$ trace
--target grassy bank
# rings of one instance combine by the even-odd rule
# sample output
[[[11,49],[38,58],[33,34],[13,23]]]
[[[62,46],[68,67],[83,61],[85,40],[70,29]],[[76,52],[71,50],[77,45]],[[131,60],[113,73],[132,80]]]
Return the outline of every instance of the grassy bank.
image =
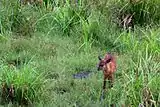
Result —
[[[160,5],[159,0],[143,0],[130,2],[123,0],[113,0],[107,1],[103,0],[99,1],[93,0],[81,0],[77,2],[70,2],[68,1],[65,3],[59,0],[53,2],[49,1],[43,4],[44,5],[39,4],[21,5],[15,0],[10,1],[6,0],[2,0],[0,3],[0,69],[1,98],[0,96],[1,105],[15,106],[20,104],[24,105],[40,107],[42,106],[49,107],[88,107],[93,106],[97,107],[115,104],[118,107],[123,105],[126,106],[136,107],[140,104],[144,105],[147,107],[156,107],[160,106],[160,53],[160,33],[159,25],[160,11],[157,9]],[[114,86],[106,92],[105,98],[101,103],[99,100],[101,92],[103,77],[102,72],[98,72],[96,66],[98,62],[98,55],[103,55],[107,52],[110,52],[114,54],[116,58],[118,67],[115,76]],[[81,72],[91,72],[91,74],[88,78],[80,79],[74,79],[72,75]],[[124,22],[125,17],[127,16],[131,17]],[[14,105],[10,104],[10,100],[14,102]]]

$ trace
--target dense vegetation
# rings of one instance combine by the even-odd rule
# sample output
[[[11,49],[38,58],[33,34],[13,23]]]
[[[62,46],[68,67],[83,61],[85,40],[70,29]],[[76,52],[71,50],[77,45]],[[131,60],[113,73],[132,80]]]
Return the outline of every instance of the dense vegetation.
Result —
[[[5,105],[12,106],[11,102],[15,103],[12,105],[21,105],[53,107],[97,107],[115,105],[119,107],[123,105],[126,107],[138,107],[139,104],[145,105],[145,107],[160,107],[160,27],[159,29],[160,21],[160,0],[72,0],[72,2],[63,0],[44,0],[44,4],[37,3],[26,4],[20,3],[19,0],[0,0],[0,73],[1,95],[0,99],[1,105]],[[99,100],[101,92],[103,79],[103,73],[97,71],[98,55],[103,55],[107,52],[110,52],[116,56],[118,66],[115,75],[115,80],[113,88],[107,90],[105,98],[101,103]],[[72,75],[84,71],[92,73],[88,78],[80,79],[74,79]]]

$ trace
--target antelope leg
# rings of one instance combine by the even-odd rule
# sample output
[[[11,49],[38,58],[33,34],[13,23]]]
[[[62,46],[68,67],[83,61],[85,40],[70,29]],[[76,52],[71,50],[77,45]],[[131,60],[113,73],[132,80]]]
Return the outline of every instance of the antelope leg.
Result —
[[[102,93],[101,91],[100,101],[101,101],[105,98],[104,94],[106,87],[106,79],[104,79],[103,84]]]
[[[109,88],[112,88],[113,86],[114,80],[114,76],[112,75],[108,78],[109,80]]]

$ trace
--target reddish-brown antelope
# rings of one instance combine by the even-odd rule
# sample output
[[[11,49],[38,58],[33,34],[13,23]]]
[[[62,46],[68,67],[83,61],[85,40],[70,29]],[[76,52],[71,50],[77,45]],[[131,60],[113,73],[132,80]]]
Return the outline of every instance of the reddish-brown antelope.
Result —
[[[109,82],[109,86],[110,88],[113,87],[114,77],[114,73],[116,70],[116,61],[114,56],[109,53],[106,53],[105,57],[102,59],[99,55],[98,58],[99,58],[98,71],[101,70],[103,70],[104,79],[103,84],[103,88],[101,97],[101,101],[103,97],[104,99],[104,91],[106,88],[106,81],[108,78]]]

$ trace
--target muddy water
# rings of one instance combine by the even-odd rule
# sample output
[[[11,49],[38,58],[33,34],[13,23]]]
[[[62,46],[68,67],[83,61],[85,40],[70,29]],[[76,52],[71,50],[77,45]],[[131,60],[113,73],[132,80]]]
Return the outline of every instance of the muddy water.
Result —
[[[76,79],[78,79],[87,78],[91,75],[92,71],[82,71],[75,74],[73,74],[73,78]]]

